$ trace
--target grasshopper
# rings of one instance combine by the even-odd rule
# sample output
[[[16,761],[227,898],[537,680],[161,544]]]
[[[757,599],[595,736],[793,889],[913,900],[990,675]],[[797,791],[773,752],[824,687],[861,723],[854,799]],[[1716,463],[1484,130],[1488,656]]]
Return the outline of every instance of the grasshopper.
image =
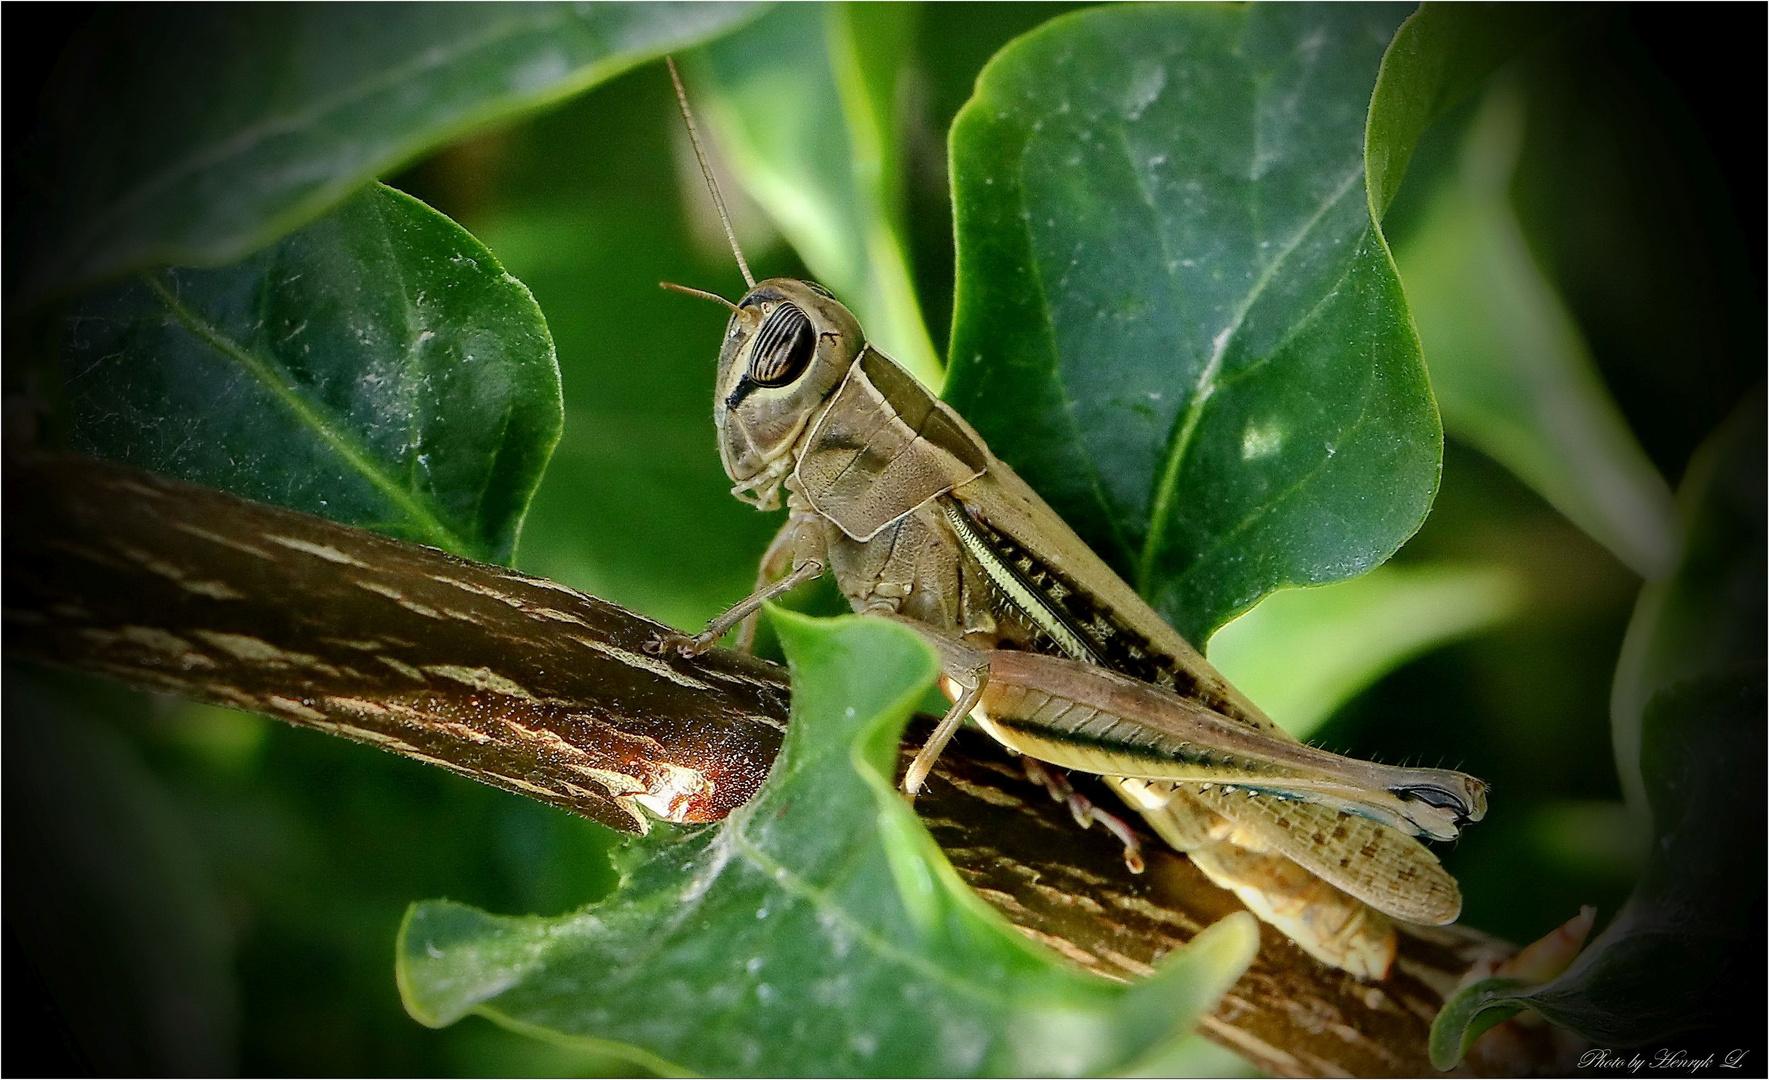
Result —
[[[1166,841],[1312,956],[1364,978],[1385,977],[1396,950],[1394,920],[1430,925],[1454,921],[1462,903],[1457,885],[1417,836],[1448,840],[1485,813],[1485,784],[1458,771],[1369,764],[1304,745],[1277,727],[1107,566],[959,415],[869,343],[853,314],[822,287],[803,279],[755,279],[741,253],[672,62],[678,102],[748,291],[737,301],[667,282],[664,287],[721,303],[731,311],[717,366],[714,415],[721,460],[737,497],[767,511],[785,505],[789,516],[761,560],[756,590],[694,636],[673,635],[652,644],[692,658],[741,625],[738,647],[748,649],[761,605],[820,575],[831,573],[856,612],[886,616],[912,627],[935,647],[951,707],[907,770],[903,788],[913,798],[943,747],[967,717],[1026,762],[1061,797],[1073,791],[1038,763],[1100,775]],[[1113,817],[1072,795],[1077,818],[1118,832],[1133,871],[1142,867],[1134,835]]]

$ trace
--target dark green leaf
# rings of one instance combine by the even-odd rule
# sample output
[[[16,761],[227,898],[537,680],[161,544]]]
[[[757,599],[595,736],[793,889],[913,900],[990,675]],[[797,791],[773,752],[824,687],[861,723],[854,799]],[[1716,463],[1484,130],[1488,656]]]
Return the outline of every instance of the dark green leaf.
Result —
[[[727,1075],[1067,1075],[1118,1069],[1189,1028],[1243,970],[1258,942],[1250,917],[1239,913],[1200,937],[1149,979],[1127,988],[1077,971],[1014,931],[959,879],[891,782],[897,743],[907,718],[937,672],[933,655],[902,627],[852,617],[828,622],[776,615],[793,669],[793,717],[785,745],[764,790],[720,825],[681,835],[660,827],[624,851],[624,883],[610,900],[557,919],[497,917],[446,900],[414,905],[401,935],[398,977],[409,1010],[426,1024],[447,1024],[474,1010],[512,1026],[558,1038],[620,1042],[650,1066]]]
[[[951,148],[959,258],[948,398],[1068,521],[1188,637],[1198,642],[1277,586],[1335,581],[1363,572],[1389,556],[1422,522],[1437,484],[1442,438],[1399,281],[1364,198],[1364,118],[1384,49],[1408,8],[1364,5],[1215,7],[1175,5],[1095,9],[1058,19],[1009,45],[989,66],[953,129]]]
[[[24,171],[52,198],[24,213],[23,292],[27,300],[58,294],[124,272],[162,264],[217,265],[234,261],[323,213],[376,176],[464,133],[568,96],[663,52],[695,43],[746,18],[754,9],[746,4],[609,4],[237,5],[120,7],[103,11],[74,43],[44,97],[52,105]]]
[[[1508,79],[1493,88],[1468,131],[1458,166],[1437,187],[1421,219],[1395,250],[1447,429],[1499,461],[1637,572],[1649,579],[1665,576],[1675,563],[1678,538],[1671,492],[1633,436],[1597,370],[1579,327],[1533,257],[1510,202],[1510,187],[1525,133],[1526,104],[1518,84]]]
[[[1735,1015],[1742,989],[1759,981],[1763,943],[1765,822],[1762,810],[1761,764],[1769,747],[1765,737],[1765,669],[1761,659],[1668,688],[1655,696],[1647,711],[1642,759],[1655,836],[1653,854],[1631,898],[1608,927],[1560,977],[1531,988],[1514,979],[1489,979],[1469,986],[1447,1001],[1431,1032],[1431,1057],[1437,1068],[1450,1069],[1484,1029],[1526,1006],[1606,1047],[1641,1045]],[[1745,1009],[1753,1021],[1762,1013]]]
[[[1491,94],[1466,138],[1457,166],[1437,184],[1422,219],[1395,250],[1447,429],[1497,459],[1644,577],[1656,578],[1669,571],[1677,545],[1669,489],[1636,442],[1599,376],[1579,328],[1533,257],[1511,206],[1510,190],[1524,134],[1525,108],[1514,79],[1507,79]],[[1415,144],[1428,125],[1531,43],[1572,21],[1574,9],[1559,5],[1427,4],[1407,20],[1388,49],[1371,103],[1365,152],[1372,210],[1379,219],[1393,201]]]
[[[1368,194],[1373,216],[1380,220],[1394,200],[1417,142],[1434,120],[1481,85],[1491,74],[1530,43],[1570,19],[1571,8],[1558,4],[1483,4],[1426,2],[1400,26],[1384,55],[1368,113],[1365,154]]]
[[[698,101],[743,186],[768,212],[815,276],[853,308],[872,341],[931,386],[939,386],[942,368],[922,320],[909,275],[904,238],[900,108],[902,79],[918,11],[913,4],[783,4],[751,25],[705,48],[693,70]]]
[[[545,322],[523,284],[506,274],[487,250],[446,218],[394,190],[377,186],[265,251],[229,268],[163,270],[84,296],[70,315],[63,365],[74,449],[487,560],[510,560],[523,514],[560,433],[561,411],[558,372]]]
[[[1630,5],[1585,5],[1585,21],[1531,51],[1515,69],[1529,102],[1524,145],[1510,189],[1511,201],[1536,259],[1575,317],[1636,435],[1663,477],[1679,483],[1692,454],[1764,375],[1764,296],[1757,230],[1751,222],[1757,200],[1753,150],[1731,136],[1724,86],[1705,81],[1698,72],[1739,70],[1735,52],[1756,36],[1754,24],[1730,21],[1731,9],[1716,9],[1713,17],[1692,25],[1673,10]],[[1701,63],[1684,62],[1681,32],[1699,29],[1709,53]]]

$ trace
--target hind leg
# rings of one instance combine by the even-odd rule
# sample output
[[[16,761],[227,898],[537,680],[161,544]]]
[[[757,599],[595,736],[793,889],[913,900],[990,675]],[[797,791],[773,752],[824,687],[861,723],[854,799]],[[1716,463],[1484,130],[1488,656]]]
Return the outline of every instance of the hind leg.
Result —
[[[1022,754],[1019,759],[1029,780],[1044,787],[1054,801],[1065,803],[1079,826],[1085,829],[1096,823],[1117,838],[1123,846],[1126,865],[1134,873],[1142,873],[1145,868],[1139,841],[1130,826],[1120,818],[1101,809],[1086,796],[1076,790],[1061,771]]]

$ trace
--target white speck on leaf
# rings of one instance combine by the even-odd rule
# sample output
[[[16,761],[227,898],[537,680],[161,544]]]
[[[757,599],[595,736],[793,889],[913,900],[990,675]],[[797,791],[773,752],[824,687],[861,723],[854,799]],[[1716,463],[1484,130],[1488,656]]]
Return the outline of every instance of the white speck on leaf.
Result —
[[[1138,119],[1149,106],[1158,99],[1165,85],[1167,72],[1163,66],[1155,65],[1135,73],[1125,105],[1126,118],[1133,121]]]
[[[1255,423],[1248,425],[1243,434],[1241,449],[1242,460],[1252,460],[1273,455],[1281,448],[1283,439],[1283,430],[1274,424],[1262,425]]]

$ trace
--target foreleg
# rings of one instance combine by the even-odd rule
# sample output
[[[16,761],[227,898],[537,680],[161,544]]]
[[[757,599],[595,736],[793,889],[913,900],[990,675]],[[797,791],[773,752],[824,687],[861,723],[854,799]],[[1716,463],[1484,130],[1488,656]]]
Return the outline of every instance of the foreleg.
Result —
[[[763,593],[776,581],[784,579],[799,563],[799,552],[807,546],[807,541],[799,535],[801,530],[815,529],[815,523],[806,521],[806,515],[793,514],[782,526],[768,545],[759,564],[755,587],[755,594]],[[735,646],[736,650],[747,654],[753,653],[760,617],[760,606],[758,605],[742,617]]]
[[[766,603],[823,574],[828,563],[822,534],[813,515],[794,515],[770,545],[763,562],[759,579],[768,576],[770,563],[779,564],[790,554],[792,569],[785,576],[771,582],[759,583],[755,592],[709,622],[701,633],[691,636],[675,633],[658,635],[645,648],[656,655],[673,648],[685,657],[692,658],[709,650],[734,626],[752,619]],[[746,645],[740,635],[739,648]],[[748,634],[753,644],[753,628]]]

